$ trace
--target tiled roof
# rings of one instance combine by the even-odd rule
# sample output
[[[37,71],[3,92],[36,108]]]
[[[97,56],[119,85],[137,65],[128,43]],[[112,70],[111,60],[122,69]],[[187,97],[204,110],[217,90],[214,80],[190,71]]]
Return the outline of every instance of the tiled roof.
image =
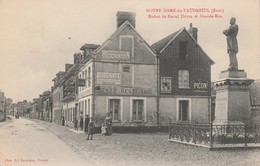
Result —
[[[183,28],[171,34],[164,38],[153,44],[152,45],[151,47],[155,50],[157,54],[160,53],[161,50],[178,35],[181,30],[183,30]]]
[[[209,60],[211,64],[214,64],[214,62],[204,51],[197,42],[185,28],[181,28],[181,29],[171,34],[155,43],[151,46],[156,52],[158,54],[159,54],[174,40],[175,40],[178,35],[182,32],[187,32],[189,34],[193,41],[197,43],[197,45],[199,48]]]

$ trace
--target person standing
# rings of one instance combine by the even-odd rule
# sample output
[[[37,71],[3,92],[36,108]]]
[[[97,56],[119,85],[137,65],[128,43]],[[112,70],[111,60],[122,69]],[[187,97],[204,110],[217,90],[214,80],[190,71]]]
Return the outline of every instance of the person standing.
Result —
[[[80,130],[83,131],[83,118],[84,117],[80,116],[79,127],[80,125]]]
[[[75,130],[78,130],[78,121],[75,117],[74,119],[74,126]]]
[[[107,135],[112,135],[112,116],[111,118],[110,113],[107,113],[105,120],[105,123],[107,127]]]
[[[86,140],[92,140],[93,139],[94,129],[95,127],[93,117],[92,118],[91,116],[90,121],[88,125],[88,136]]]
[[[63,115],[62,117],[62,126],[66,125],[65,124],[65,120]]]
[[[87,134],[88,130],[88,126],[90,119],[88,113],[85,117],[85,131]]]

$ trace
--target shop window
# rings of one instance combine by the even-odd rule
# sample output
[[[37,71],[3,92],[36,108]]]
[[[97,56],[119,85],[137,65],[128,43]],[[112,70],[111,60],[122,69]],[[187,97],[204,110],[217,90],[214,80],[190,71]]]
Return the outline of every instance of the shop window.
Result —
[[[186,60],[187,56],[187,50],[188,42],[186,41],[180,41],[179,46],[179,55],[181,60]]]
[[[109,111],[112,115],[113,120],[120,120],[120,100],[118,99],[109,99]]]
[[[179,70],[178,73],[178,87],[181,88],[190,88],[189,85],[189,71],[187,70]]]
[[[132,120],[135,121],[141,121],[145,119],[143,119],[144,109],[144,100],[133,100],[133,111],[132,109],[133,113]]]

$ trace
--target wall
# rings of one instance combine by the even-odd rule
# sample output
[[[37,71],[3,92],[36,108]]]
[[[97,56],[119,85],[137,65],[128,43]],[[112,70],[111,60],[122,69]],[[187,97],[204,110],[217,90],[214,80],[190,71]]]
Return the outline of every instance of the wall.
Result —
[[[174,41],[161,53],[160,58],[160,77],[172,77],[172,92],[167,94],[162,95],[181,95],[204,96],[210,96],[211,76],[211,67],[209,59],[206,56],[201,50],[197,44],[189,35],[187,31],[182,31],[182,33],[176,37]],[[178,69],[184,69],[189,70],[189,89],[182,89],[178,88]],[[179,58],[179,41],[187,41],[188,43],[187,49],[188,55],[185,61]],[[207,81],[207,91],[194,91],[194,81]]]

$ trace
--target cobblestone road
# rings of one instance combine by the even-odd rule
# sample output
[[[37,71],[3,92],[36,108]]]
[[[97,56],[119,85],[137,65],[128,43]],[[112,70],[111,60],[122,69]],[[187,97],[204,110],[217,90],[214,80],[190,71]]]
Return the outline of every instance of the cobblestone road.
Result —
[[[37,123],[47,128],[51,132],[61,139],[75,151],[80,156],[84,159],[89,160],[101,165],[140,165],[149,165],[153,166],[162,165],[211,165],[222,166],[226,165],[231,166],[238,166],[242,165],[255,166],[260,165],[260,149],[250,150],[237,150],[215,151],[210,151],[207,149],[174,143],[167,141],[168,135],[167,133],[158,133],[136,134],[120,134],[116,133],[111,136],[101,136],[101,134],[94,134],[94,140],[90,141],[85,140],[87,136],[83,133],[76,133],[69,131],[67,127],[58,126],[58,125],[40,121],[34,121]]]

